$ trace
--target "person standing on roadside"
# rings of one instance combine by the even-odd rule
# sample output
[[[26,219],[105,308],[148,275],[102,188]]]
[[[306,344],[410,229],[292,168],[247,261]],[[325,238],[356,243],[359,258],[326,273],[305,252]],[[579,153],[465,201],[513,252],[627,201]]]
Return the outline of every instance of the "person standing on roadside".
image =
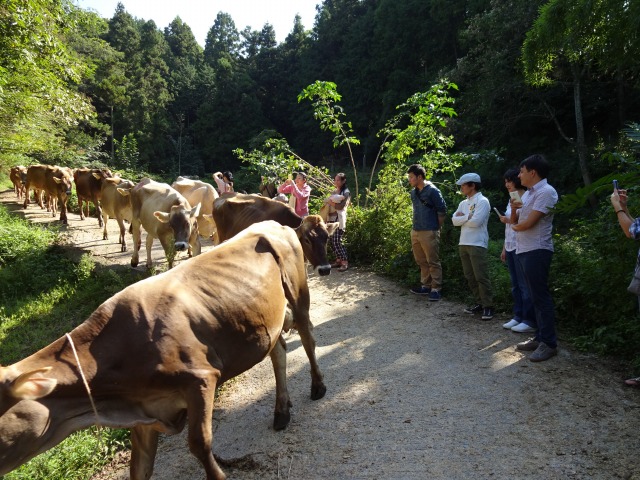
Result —
[[[421,278],[421,286],[410,289],[411,293],[428,296],[430,301],[437,301],[441,300],[442,278],[442,269],[439,254],[440,231],[446,215],[446,204],[439,189],[431,182],[427,181],[425,168],[418,164],[412,164],[407,171],[408,181],[412,189],[410,193],[413,209],[413,215],[411,237],[412,251],[416,262],[420,268]]]
[[[636,240],[640,240],[640,217],[634,218],[629,212],[627,202],[628,198],[627,191],[617,187],[617,181],[615,181],[615,186],[613,194],[611,196],[611,202],[617,217],[620,226],[626,237]],[[640,377],[635,377],[624,380],[625,385],[636,388],[640,388]],[[636,271],[640,265],[640,252],[639,250],[636,262]],[[638,296],[638,304],[640,307],[640,296]]]
[[[336,262],[330,266],[337,268],[339,272],[345,272],[349,267],[347,253],[342,241],[346,229],[347,209],[350,202],[350,192],[346,183],[347,179],[345,173],[337,173],[334,178],[334,183],[335,189],[332,195],[324,201],[330,206],[330,212],[327,221],[340,223],[338,227],[330,238],[333,251],[336,257]]]
[[[505,239],[501,256],[501,261],[507,264],[510,276],[513,302],[513,318],[502,326],[518,333],[535,333],[535,315],[521,267],[516,258],[516,233],[512,228],[510,221],[511,215],[511,205],[509,201],[504,215],[500,215],[500,220],[505,226]],[[521,199],[526,190],[519,181],[519,168],[511,168],[503,175],[505,187],[509,193],[516,192]]]
[[[278,193],[287,194],[291,194],[295,199],[295,213],[303,218],[309,215],[308,204],[310,196],[311,188],[307,183],[307,176],[302,172],[298,172],[296,175],[295,180],[288,179],[281,185],[277,189]]]
[[[490,205],[488,199],[480,192],[481,186],[481,177],[476,173],[468,173],[461,176],[456,183],[460,188],[461,192],[466,198],[461,202],[452,217],[453,226],[461,227],[459,246],[459,253],[462,264],[464,275],[474,296],[480,303],[467,307],[464,312],[470,314],[481,314],[482,320],[491,320],[494,315],[492,289],[488,269],[487,256],[489,236],[487,227],[490,214]]]
[[[222,195],[226,193],[231,193],[234,191],[233,186],[233,174],[229,171],[222,172],[215,172],[212,176],[217,185],[219,194]]]
[[[548,285],[549,272],[554,249],[552,238],[553,208],[558,200],[557,191],[546,181],[550,167],[544,155],[534,154],[521,162],[519,177],[522,185],[528,188],[519,203],[512,199],[511,222],[512,228],[516,233],[516,257],[521,266],[534,309],[536,324],[536,336],[516,345],[517,350],[534,352],[528,357],[531,362],[545,361],[557,355],[557,339],[555,325],[554,303]]]

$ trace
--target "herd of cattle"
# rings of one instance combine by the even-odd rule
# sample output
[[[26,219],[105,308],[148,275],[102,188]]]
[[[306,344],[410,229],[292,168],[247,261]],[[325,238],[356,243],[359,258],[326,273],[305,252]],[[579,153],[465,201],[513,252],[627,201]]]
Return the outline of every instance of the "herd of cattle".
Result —
[[[284,429],[290,420],[290,402],[286,380],[286,344],[281,333],[296,328],[311,365],[311,399],[321,399],[327,391],[315,355],[315,345],[309,313],[310,302],[305,259],[323,276],[331,273],[325,246],[337,224],[325,224],[319,216],[298,217],[289,206],[259,195],[227,194],[219,197],[212,185],[180,177],[172,186],[146,179],[136,183],[115,177],[108,170],[80,169],[34,165],[10,170],[18,197],[27,209],[31,189],[41,207],[54,212],[60,208],[60,220],[66,222],[66,203],[74,182],[82,217],[83,202],[93,201],[106,238],[108,217],[115,217],[120,227],[120,247],[126,251],[124,219],[130,221],[134,251],[131,264],[137,266],[141,226],[147,233],[147,266],[151,265],[150,249],[154,238],[160,239],[171,269],[130,286],[103,303],[87,320],[69,333],[22,361],[0,368],[0,477],[55,445],[74,432],[91,425],[130,428],[132,448],[130,475],[132,480],[150,479],[160,433],[178,433],[189,421],[188,438],[190,452],[202,462],[208,480],[225,478],[212,453],[212,421],[215,389],[225,381],[245,371],[269,355],[273,364],[276,382],[274,429]],[[217,247],[200,255],[199,235],[215,235]],[[175,252],[188,249],[194,257],[172,269]]]

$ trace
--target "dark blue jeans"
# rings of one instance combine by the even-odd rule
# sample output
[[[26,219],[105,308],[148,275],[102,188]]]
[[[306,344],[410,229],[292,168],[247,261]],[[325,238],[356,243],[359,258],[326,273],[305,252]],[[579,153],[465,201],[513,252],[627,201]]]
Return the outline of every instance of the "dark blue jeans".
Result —
[[[540,249],[518,254],[516,256],[518,261],[521,265],[527,287],[533,304],[537,325],[536,340],[544,343],[550,347],[557,348],[557,340],[555,328],[555,323],[554,304],[548,286],[548,278],[553,252],[549,250]]]
[[[509,271],[511,282],[511,291],[513,299],[513,309],[514,319],[520,322],[524,322],[528,325],[535,328],[536,326],[535,313],[531,299],[527,289],[524,273],[520,264],[517,260],[515,250],[510,252],[505,250],[506,261]]]

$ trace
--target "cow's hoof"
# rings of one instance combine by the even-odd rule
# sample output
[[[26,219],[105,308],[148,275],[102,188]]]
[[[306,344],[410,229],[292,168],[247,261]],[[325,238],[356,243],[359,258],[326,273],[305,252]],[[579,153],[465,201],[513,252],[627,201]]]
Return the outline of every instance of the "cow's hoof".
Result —
[[[139,260],[133,260],[132,258],[131,262],[131,266],[134,268],[136,268],[137,267],[139,262],[137,261]]]
[[[288,412],[284,413],[280,413],[276,412],[274,415],[274,419],[273,426],[276,431],[282,430],[286,428],[290,420],[290,413]]]
[[[320,399],[324,397],[326,393],[326,386],[322,383],[321,383],[317,385],[312,385],[311,392],[311,398],[312,400],[316,400]]]
[[[121,248],[121,252],[126,252],[127,248],[126,245],[122,245]]]

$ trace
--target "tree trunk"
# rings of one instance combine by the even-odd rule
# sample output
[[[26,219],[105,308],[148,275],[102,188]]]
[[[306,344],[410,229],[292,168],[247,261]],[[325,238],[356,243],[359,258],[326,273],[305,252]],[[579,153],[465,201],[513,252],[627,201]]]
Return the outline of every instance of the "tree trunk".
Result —
[[[584,185],[588,186],[592,183],[588,169],[587,161],[588,153],[587,146],[585,141],[583,113],[581,103],[581,76],[577,66],[573,65],[572,70],[574,80],[573,84],[574,104],[576,127],[576,148],[578,153],[579,163]],[[592,207],[596,206],[597,202],[594,196],[590,194],[589,201]]]

